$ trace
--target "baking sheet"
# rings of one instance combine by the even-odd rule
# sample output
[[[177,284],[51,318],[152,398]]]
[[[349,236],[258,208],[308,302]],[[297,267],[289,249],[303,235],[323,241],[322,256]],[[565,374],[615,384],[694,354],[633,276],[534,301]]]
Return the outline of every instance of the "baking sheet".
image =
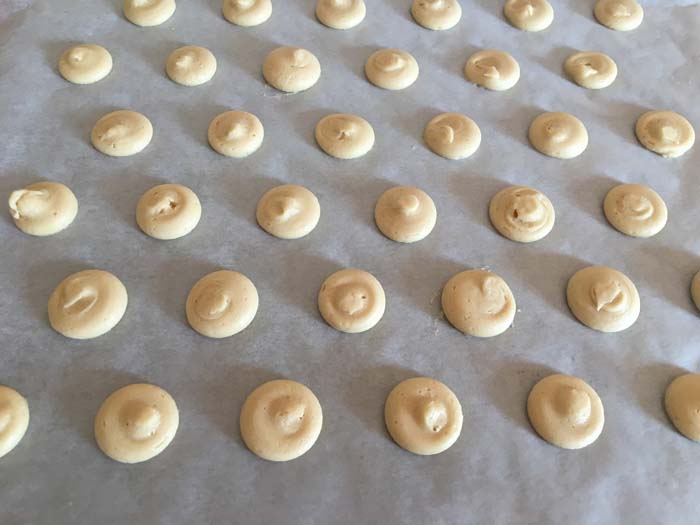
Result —
[[[612,32],[592,20],[592,0],[555,0],[556,23],[543,34],[520,33],[502,20],[500,0],[462,0],[464,20],[450,32],[430,32],[411,22],[408,0],[368,1],[368,15],[361,27],[345,32],[324,28],[313,18],[313,0],[276,1],[272,19],[258,28],[237,28],[221,18],[219,0],[180,0],[175,17],[160,27],[141,29],[123,19],[118,0],[4,0],[0,5],[0,195],[42,178],[65,182],[81,202],[77,221],[64,233],[45,239],[26,237],[2,214],[0,264],[0,380],[27,396],[33,420],[22,444],[0,461],[0,522],[6,525],[33,523],[614,523],[695,523],[698,510],[697,446],[675,432],[662,411],[663,389],[675,375],[700,365],[699,322],[687,292],[693,273],[699,269],[698,146],[678,160],[665,160],[641,149],[632,133],[636,117],[648,109],[673,108],[700,127],[697,93],[700,76],[700,7],[684,2],[645,2],[645,23],[632,33]],[[267,463],[245,450],[236,420],[245,396],[260,383],[281,376],[304,382],[315,391],[324,409],[324,429],[314,449],[287,465]],[[93,416],[111,391],[137,380],[160,384],[174,396],[181,410],[181,427],[172,445],[153,462],[123,466],[101,455],[92,438]],[[394,445],[383,428],[383,401],[394,384],[413,375],[430,375],[448,384],[464,404],[463,435],[449,451],[434,457],[415,457]],[[607,425],[597,444],[578,452],[564,452],[540,440],[529,427],[524,404],[531,385],[553,370],[578,375],[595,387],[605,403]],[[45,305],[51,290],[68,274],[91,266],[113,271],[127,285],[130,302],[125,317],[111,333],[92,341],[70,341],[50,330]],[[439,293],[445,281],[460,270],[486,266],[507,279],[520,307],[512,330],[488,341],[463,337],[440,317]],[[622,334],[604,335],[583,327],[569,314],[563,294],[568,277],[587,264],[609,264],[633,278],[643,299],[640,321]],[[251,327],[235,337],[217,341],[198,336],[186,323],[183,306],[189,289],[202,275],[223,267],[246,273],[258,287],[261,307]],[[316,293],[325,276],[347,265],[368,270],[379,278],[387,293],[387,312],[379,325],[363,335],[342,335],[324,324],[316,309]],[[489,197],[507,184],[533,185],[549,195],[557,210],[557,223],[549,237],[532,245],[515,244],[495,234],[486,216]],[[143,235],[134,223],[134,208],[142,192],[161,181],[183,183],[197,191],[205,210],[197,230],[181,240],[160,243]],[[395,184],[417,185],[434,197],[439,213],[437,228],[425,241],[404,247],[382,237],[372,222],[374,204],[380,193]],[[322,222],[308,238],[287,242],[270,237],[255,225],[254,207],[262,192],[279,183],[302,183],[318,194],[322,207]],[[600,206],[607,191],[618,182],[645,182],[661,193],[670,208],[669,225],[648,241],[626,238],[607,225]],[[120,107],[144,112],[155,125],[155,137],[146,151],[132,158],[111,159],[91,149],[88,132],[99,117]],[[585,122],[592,140],[584,155],[568,162],[546,158],[527,146],[526,130],[533,116],[548,110],[570,111]],[[337,161],[319,151],[313,141],[314,124],[329,112],[355,112],[371,120],[378,138],[374,150],[361,160]],[[301,45],[315,52],[324,68],[320,82],[308,92],[286,97],[264,84],[259,71],[265,55],[277,45]],[[465,112],[480,125],[484,138],[478,154],[463,162],[446,161],[430,153],[420,141],[424,123],[441,111]],[[247,160],[217,156],[206,144],[206,129],[213,116],[234,107],[258,114],[267,130],[263,148]],[[521,62],[522,78],[513,90],[495,94],[468,84],[460,73],[468,55],[482,47],[508,50]],[[363,78],[364,59],[380,47],[400,47],[413,53],[422,68],[418,83],[403,92],[384,92]],[[110,77],[83,88],[63,81],[54,68],[64,47],[80,41],[96,42],[111,50],[115,65]],[[219,72],[207,86],[186,89],[169,81],[163,71],[168,52],[183,44],[205,45],[218,56]],[[573,50],[605,51],[617,61],[621,72],[613,86],[598,93],[581,89],[562,76],[561,63]]]

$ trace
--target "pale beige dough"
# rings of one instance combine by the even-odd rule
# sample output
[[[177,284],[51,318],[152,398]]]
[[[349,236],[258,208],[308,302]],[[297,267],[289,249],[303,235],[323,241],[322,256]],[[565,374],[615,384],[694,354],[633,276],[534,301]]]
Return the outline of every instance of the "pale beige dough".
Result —
[[[628,31],[636,29],[642,23],[644,16],[644,12],[642,6],[635,0],[598,0],[594,8],[594,14],[597,20],[603,25],[611,29],[621,31]]]
[[[324,320],[332,327],[342,332],[349,333],[359,333],[369,330],[377,324],[384,314],[386,303],[384,290],[378,280],[370,273],[356,269],[344,269],[333,274],[324,281],[318,296],[318,303],[320,312]]]
[[[255,285],[244,275],[235,271],[221,270],[209,274],[200,279],[192,288],[187,298],[186,305],[186,316],[191,327],[200,334],[213,338],[225,338],[236,334],[248,327],[253,320],[257,312],[259,299]]]
[[[260,25],[269,19],[272,13],[272,4],[271,0],[223,0],[222,7],[223,16],[231,23],[243,27],[250,27]]]
[[[466,79],[477,85],[496,91],[504,91],[513,87],[518,81],[520,77],[520,68],[518,62],[509,54],[505,52],[496,50],[482,50],[470,56],[464,67],[464,72]]]
[[[303,384],[289,380],[274,380],[258,386],[246,399],[240,412],[240,432],[245,443],[251,452],[266,460],[280,462],[289,461],[300,457],[311,449],[319,437],[323,423],[323,417],[321,405],[312,391]]]
[[[610,224],[620,232],[635,237],[650,237],[660,232],[666,224],[668,214],[666,205],[660,195],[647,186],[636,184],[622,184],[611,189],[606,196],[603,205],[605,215]]]
[[[564,69],[568,76],[577,84],[582,87],[590,89],[602,89],[611,85],[616,79],[618,72],[617,66],[613,59],[606,55],[598,52],[590,51],[586,51],[573,54],[568,57],[564,64]]]
[[[179,424],[179,413],[176,403],[169,393],[157,386],[149,384],[131,384],[115,391],[103,402],[96,416],[94,424],[94,433],[97,444],[104,454],[116,461],[129,464],[144,462],[153,458],[165,450],[175,437]]]
[[[210,124],[208,131],[208,142],[214,150],[222,155],[235,158],[243,158],[249,156],[259,149],[263,142],[264,136],[264,129],[260,120],[253,114],[242,111],[227,111],[214,118]]]
[[[217,68],[217,62],[215,57],[212,52],[205,48],[191,45],[179,48],[172,52],[166,63],[166,71],[171,80],[181,85],[190,87],[201,85],[211,80],[216,72]]]
[[[176,9],[176,4],[174,0],[124,0],[123,10],[126,18],[135,25],[146,27],[156,26],[161,24],[168,20],[174,13]]]
[[[412,85],[417,79],[419,75],[419,67],[417,62],[413,56],[407,52],[399,49],[382,49],[372,54],[368,59],[365,65],[365,73],[368,80],[373,84],[378,87],[389,90],[402,90]]]
[[[412,243],[422,240],[431,233],[436,223],[437,215],[435,204],[429,195],[418,188],[405,186],[396,186],[384,192],[379,199],[375,207],[375,221],[380,231],[391,240],[404,243]]]
[[[700,271],[694,275],[691,285],[691,296],[696,307],[700,310]]]
[[[363,156],[371,150],[375,141],[374,131],[369,122],[359,116],[348,114],[333,114],[325,117],[319,121],[315,129],[315,138],[321,149],[329,155],[341,159],[353,159]]]
[[[481,144],[481,131],[477,124],[467,116],[456,113],[443,113],[431,119],[424,131],[424,139],[429,148],[436,154],[448,159],[457,160],[467,158],[474,154]]]
[[[518,186],[510,186],[500,191],[491,198],[489,209],[489,214],[492,225],[503,236],[514,241],[526,243],[538,241],[550,233],[555,223],[555,211],[551,202],[544,194],[533,188]]]
[[[136,211],[136,221],[143,232],[154,238],[164,240],[176,239],[184,236],[191,232],[197,225],[201,217],[201,205],[197,196],[190,188],[177,184],[163,184],[154,187],[145,192],[138,203]]]
[[[127,290],[121,281],[110,272],[94,269],[77,272],[64,279],[52,293],[48,302],[48,316],[52,328],[66,337],[74,339],[89,339],[98,337],[108,332],[118,324],[126,311],[128,300]]]
[[[604,425],[604,408],[599,396],[591,386],[579,378],[562,374],[556,374],[545,377],[535,385],[528,396],[527,405],[528,416],[534,429],[543,439],[556,446],[571,450],[584,448],[596,441],[602,432]]]
[[[358,25],[364,20],[366,13],[366,8],[364,0],[317,0],[315,12],[318,19],[321,23],[331,28],[344,30],[352,28]]]
[[[411,11],[413,17],[418,24],[428,29],[435,30],[447,30],[458,24],[462,15],[462,10],[461,6],[457,0],[413,0]]]
[[[17,227],[27,234],[38,236],[47,236],[55,234],[67,228],[74,220],[78,211],[78,201],[72,191],[66,186],[60,183],[48,181],[42,181],[12,192],[8,202],[10,213]]]
[[[317,83],[321,75],[321,66],[316,56],[306,49],[295,47],[280,47],[269,53],[263,64],[263,75],[268,84],[281,91],[291,93],[295,93],[307,90]]]
[[[393,388],[386,400],[384,413],[386,427],[393,440],[401,447],[417,455],[433,455],[443,452],[452,446],[460,436],[463,423],[463,416],[461,404],[453,392],[443,383],[434,379],[423,377],[415,377],[401,382]]]
[[[495,274],[484,270],[468,270],[453,276],[446,284],[443,289],[441,302],[445,316],[452,325],[463,333],[479,337],[492,337],[503,333],[512,325],[516,311],[516,302],[510,289],[504,280]]]
[[[559,159],[569,159],[577,157],[584,152],[588,145],[588,133],[583,123],[573,115],[561,112],[549,112],[540,115],[534,119],[529,128],[528,137],[533,147],[542,154]]]
[[[25,398],[15,390],[9,387],[0,385],[0,459],[13,450],[17,446],[24,436],[28,428],[30,416],[28,404]]]
[[[554,19],[554,11],[551,4],[546,0],[507,0],[504,7],[504,15],[513,26],[524,31],[535,32],[541,31],[547,29],[552,23]]]
[[[678,431],[686,437],[696,442],[700,442],[700,374],[694,373],[687,373],[676,378],[670,383],[665,392],[665,409],[669,418]]]
[[[103,154],[115,157],[131,156],[140,152],[148,146],[153,136],[153,128],[149,119],[140,113],[128,110],[118,110],[102,117],[94,126],[91,135],[91,140],[94,147]]]
[[[647,149],[664,157],[671,158],[679,157],[688,151],[695,143],[695,131],[689,121],[679,114],[671,111],[657,111],[645,112],[636,122],[635,133],[640,143]]]
[[[321,211],[319,201],[311,191],[304,187],[296,185],[280,185],[266,192],[258,202],[256,213],[257,222],[265,231],[276,237],[284,239],[296,239],[306,236],[318,225]]]
[[[112,57],[108,50],[101,46],[93,44],[78,44],[67,49],[61,56],[58,63],[58,69],[63,78],[70,82],[83,85],[95,83],[103,79],[111,72],[113,65]]]

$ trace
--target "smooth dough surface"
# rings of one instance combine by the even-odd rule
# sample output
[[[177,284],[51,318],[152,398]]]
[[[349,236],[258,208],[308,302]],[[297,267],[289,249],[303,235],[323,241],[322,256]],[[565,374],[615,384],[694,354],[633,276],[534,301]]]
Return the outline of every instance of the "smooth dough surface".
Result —
[[[574,316],[583,324],[593,329],[603,332],[618,332],[626,329],[634,324],[640,314],[640,300],[637,289],[631,280],[622,273],[609,267],[599,266],[591,266],[576,272],[570,279],[567,286],[567,302]]]
[[[358,116],[350,114],[332,114],[321,119],[315,129],[315,138],[321,149],[329,155],[341,159],[352,159],[360,157],[369,152],[374,145],[375,139],[374,131],[369,122]]]
[[[269,19],[272,13],[272,4],[271,0],[223,0],[222,7],[222,13],[226,20],[233,24],[244,27],[250,27],[260,25]]]
[[[434,379],[423,377],[417,377],[402,381],[392,389],[385,402],[385,423],[388,431],[394,441],[402,448],[418,455],[432,455],[440,453],[451,447],[459,437],[463,423],[463,416],[461,404],[453,392],[443,383]]]
[[[481,143],[481,131],[477,124],[467,116],[457,113],[443,113],[433,118],[427,125],[424,131],[424,139],[429,148],[436,154],[448,159],[457,160],[467,158],[476,152]]]
[[[470,56],[464,67],[464,72],[466,79],[477,85],[496,91],[504,91],[513,87],[518,81],[520,77],[520,68],[518,63],[513,56],[505,52],[496,50],[482,50]]]
[[[262,196],[257,205],[256,218],[259,225],[267,232],[276,237],[284,239],[296,239],[306,236],[318,225],[321,210],[319,202],[315,195],[305,187],[296,185],[282,185],[271,189]]]
[[[176,403],[169,393],[157,386],[149,384],[131,384],[115,391],[103,402],[95,418],[94,431],[96,442],[104,454],[119,462],[130,464],[148,461],[165,450],[175,437],[179,424],[179,413]]]
[[[435,203],[428,194],[418,188],[406,186],[396,186],[384,192],[379,199],[375,207],[375,221],[380,231],[391,240],[404,243],[410,243],[422,240],[432,232],[437,220],[437,213]]]
[[[446,283],[442,293],[442,306],[445,316],[452,325],[463,333],[479,337],[492,337],[503,333],[512,325],[516,311],[516,304],[513,294],[504,280],[495,274],[484,270],[468,270],[455,275]]]
[[[53,329],[65,336],[74,339],[89,339],[98,337],[108,332],[118,324],[126,311],[128,300],[127,290],[121,281],[110,272],[94,269],[77,272],[65,278],[52,293],[48,302],[48,318]]]
[[[373,84],[378,87],[389,90],[402,90],[412,85],[417,79],[419,75],[419,67],[415,58],[408,52],[398,49],[382,49],[372,54],[368,59],[365,65],[365,73],[368,80]]]
[[[260,385],[246,399],[242,407],[240,417],[240,429],[242,438],[251,452],[264,459],[278,462],[289,461],[299,457],[311,449],[319,437],[323,423],[323,417],[321,405],[312,391],[303,384],[288,380],[275,380]]]
[[[318,296],[318,303],[320,312],[324,320],[332,327],[342,332],[349,333],[359,333],[369,330],[377,324],[384,314],[386,303],[385,293],[379,281],[370,273],[356,269],[344,269],[333,274],[324,281]]]
[[[280,47],[268,54],[263,65],[263,75],[268,84],[281,91],[291,93],[295,93],[307,90],[317,83],[321,75],[321,66],[316,56],[306,49],[295,47]]]
[[[621,31],[628,31],[636,29],[642,23],[644,16],[644,12],[642,6],[635,0],[598,0],[594,8],[594,14],[597,20],[603,25],[611,29]]]
[[[565,449],[581,449],[595,442],[602,432],[604,425],[604,411],[602,402],[594,389],[581,379],[569,375],[556,374],[545,377],[535,385],[528,396],[527,409],[529,419],[535,431],[545,440],[552,444]]]
[[[694,441],[700,441],[700,374],[694,373],[688,373],[675,378],[668,386],[665,393],[665,409],[669,418],[678,431],[686,437]]]
[[[331,28],[344,30],[352,28],[358,25],[364,20],[366,13],[366,8],[364,0],[318,0],[316,6],[315,12],[318,19],[321,23]]]
[[[13,450],[17,446],[24,436],[28,428],[30,416],[28,404],[25,398],[15,390],[6,386],[0,385],[0,459]]]
[[[91,135],[91,140],[94,147],[103,154],[115,157],[131,156],[140,152],[148,146],[153,136],[153,128],[149,119],[140,113],[128,110],[118,110],[102,117],[94,126]]]
[[[171,80],[181,85],[190,87],[204,84],[212,79],[217,69],[217,62],[215,57],[211,51],[203,47],[190,45],[179,48],[172,52],[167,61],[166,66],[166,71]]]
[[[640,143],[647,149],[664,157],[673,158],[683,155],[695,144],[695,131],[690,122],[681,115],[671,111],[656,110],[647,112],[640,116],[636,123],[635,132]]]
[[[138,203],[136,213],[136,221],[143,232],[154,238],[164,240],[176,239],[184,236],[191,232],[197,225],[201,217],[201,205],[197,195],[190,189],[180,184],[163,184],[154,187],[145,192]]]
[[[542,239],[552,230],[555,220],[555,210],[550,200],[542,193],[536,189],[522,186],[511,186],[500,191],[490,200],[489,214],[492,225],[503,236],[514,241],[526,243],[532,242]]]
[[[588,133],[583,123],[573,115],[561,112],[549,112],[540,115],[534,119],[529,128],[528,137],[533,147],[542,154],[559,159],[569,159],[577,157],[584,152],[588,145]]]
[[[700,271],[695,274],[695,275],[692,281],[691,286],[691,296],[696,307],[700,310]]]
[[[108,50],[101,46],[93,44],[78,44],[67,49],[59,58],[58,67],[60,73],[64,79],[75,84],[91,84],[103,79],[111,72],[113,65],[113,60],[111,55]]]
[[[67,228],[74,220],[78,211],[78,201],[72,191],[66,186],[60,183],[48,181],[42,181],[12,192],[8,202],[10,213],[17,227],[27,234],[38,236],[47,236],[55,234]]]
[[[666,224],[668,214],[666,205],[661,196],[648,186],[637,184],[622,184],[611,189],[605,197],[603,208],[606,218],[613,227],[624,234],[636,237],[650,237],[660,232]]]
[[[462,10],[461,6],[457,0],[413,0],[411,11],[412,16],[418,24],[428,29],[435,30],[447,30],[458,24],[462,15]]]
[[[602,53],[591,51],[577,52],[568,57],[564,64],[564,69],[568,76],[577,84],[582,87],[590,89],[602,89],[611,85],[616,79],[618,72],[617,66],[613,59]]]
[[[507,0],[504,7],[504,15],[513,26],[524,31],[535,32],[541,31],[549,27],[552,23],[554,19],[554,11],[551,4],[546,0]]]
[[[212,120],[208,129],[208,142],[214,150],[222,155],[235,158],[243,158],[249,156],[259,149],[263,142],[264,136],[264,128],[260,120],[253,114],[242,111],[228,111],[219,115]]]
[[[225,338],[236,334],[248,327],[253,320],[257,312],[259,299],[255,285],[244,275],[235,271],[221,270],[209,274],[200,279],[191,289],[186,302],[186,316],[191,327],[200,334],[213,338]]]
[[[176,9],[176,4],[174,0],[125,0],[123,8],[124,14],[127,19],[134,24],[139,26],[146,27],[156,26],[161,24],[168,20],[174,13]]]

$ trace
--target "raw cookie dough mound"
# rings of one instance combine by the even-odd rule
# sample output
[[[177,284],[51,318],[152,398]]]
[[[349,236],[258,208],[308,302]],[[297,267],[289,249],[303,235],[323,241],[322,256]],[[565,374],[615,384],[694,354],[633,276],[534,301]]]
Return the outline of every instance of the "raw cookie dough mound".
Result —
[[[91,269],[78,272],[64,279],[52,293],[48,302],[48,318],[53,329],[65,336],[74,339],[89,339],[98,337],[108,332],[117,325],[125,313],[128,301],[127,290],[119,279],[111,273],[101,270]]]
[[[264,139],[264,129],[262,124],[256,116],[250,113],[242,111],[228,111],[217,116],[210,124],[208,131],[208,142],[214,150],[222,155],[237,158],[247,157],[259,149]]]
[[[527,409],[529,419],[535,431],[545,440],[552,444],[565,449],[581,449],[595,442],[602,432],[604,424],[604,412],[602,403],[596,391],[580,378],[562,374],[555,374],[544,378],[535,385],[528,396]]]
[[[139,26],[146,27],[156,26],[161,24],[168,20],[174,13],[176,9],[176,4],[174,0],[125,0],[123,7],[124,14],[127,19],[134,24]]]
[[[91,140],[94,147],[103,154],[115,157],[131,156],[140,152],[148,146],[153,136],[153,127],[148,118],[137,112],[126,110],[118,110],[102,117],[95,125],[91,134]]]
[[[504,280],[495,274],[484,270],[467,270],[452,277],[445,286],[442,293],[442,306],[445,316],[452,325],[463,333],[479,337],[492,337],[503,333],[512,325],[516,311],[516,302],[510,289]]]
[[[642,6],[635,0],[598,0],[594,8],[594,14],[597,20],[603,25],[611,29],[621,31],[628,31],[636,29],[642,23],[644,16],[644,12]]]
[[[131,384],[113,392],[102,404],[95,418],[94,430],[96,442],[103,453],[112,459],[123,463],[132,464],[147,461],[164,451],[175,437],[179,423],[179,412],[175,402],[168,392],[157,386],[149,384]]]
[[[101,46],[93,44],[81,44],[68,48],[61,56],[58,63],[58,68],[60,73],[64,79],[75,84],[90,84],[95,83],[103,79],[111,72],[113,65],[112,57],[108,50]]]
[[[384,192],[379,199],[375,208],[375,221],[379,229],[386,237],[397,242],[410,243],[420,241],[429,235],[436,224],[437,214],[435,204],[429,195],[418,188],[405,186],[396,186]]]
[[[373,84],[378,87],[389,90],[402,90],[412,85],[417,79],[419,75],[419,67],[417,62],[412,55],[399,49],[382,49],[372,54],[368,59],[365,65],[365,73],[368,80]]]
[[[434,379],[423,377],[417,377],[402,381],[392,389],[385,403],[385,423],[388,431],[394,441],[402,448],[418,455],[432,455],[440,453],[451,447],[459,437],[463,422],[462,407],[457,397],[446,385]]]
[[[691,285],[691,296],[696,307],[700,310],[700,271],[694,275]]]
[[[481,132],[477,124],[467,116],[456,113],[444,113],[435,117],[429,122],[424,131],[424,139],[429,148],[436,154],[448,159],[457,160],[466,158],[474,154],[481,144]]]
[[[470,82],[494,91],[504,91],[513,87],[518,81],[520,77],[520,68],[518,62],[509,54],[502,51],[494,50],[483,50],[474,54],[470,57],[465,65],[464,72],[465,76]]]
[[[260,25],[269,19],[272,13],[272,5],[271,0],[223,0],[222,7],[223,16],[231,23],[243,27],[250,27]]]
[[[536,189],[520,186],[511,186],[500,191],[490,200],[489,214],[492,225],[503,236],[514,241],[526,243],[537,241],[545,237],[552,230],[555,220],[555,212],[551,201],[543,194]]]
[[[583,324],[593,329],[603,332],[618,332],[626,329],[635,323],[640,313],[640,300],[637,289],[631,280],[622,273],[609,267],[599,266],[592,266],[583,269],[574,274],[570,279],[567,286],[567,302],[574,316]]]
[[[318,0],[316,6],[316,16],[321,23],[331,28],[344,30],[352,28],[360,24],[366,16],[366,8],[364,0]]]
[[[321,74],[321,66],[316,56],[306,49],[294,47],[280,47],[268,54],[263,65],[263,75],[268,84],[281,91],[291,93],[295,93],[307,90],[317,83]]]
[[[568,76],[577,84],[582,87],[590,89],[602,89],[611,85],[615,80],[617,76],[618,70],[616,63],[608,56],[598,52],[587,51],[574,54],[568,57],[564,64],[564,69]]]
[[[504,15],[513,26],[524,31],[535,32],[541,31],[549,27],[553,21],[554,17],[554,11],[550,3],[546,0],[507,0],[504,7]]]
[[[189,45],[179,48],[172,52],[167,61],[166,66],[166,71],[171,80],[181,85],[190,87],[204,84],[212,79],[217,69],[217,62],[215,56],[207,49],[202,47]]]
[[[25,188],[13,191],[8,199],[10,213],[17,227],[27,234],[38,236],[47,236],[55,234],[67,228],[74,220],[78,211],[78,202],[74,194],[67,186],[56,182],[44,181],[29,185]]]
[[[349,114],[333,114],[325,117],[319,121],[315,129],[315,138],[321,149],[329,155],[341,159],[353,159],[363,156],[371,150],[375,141],[375,135],[372,126],[364,119],[358,116]]]
[[[650,237],[661,231],[667,223],[667,207],[660,195],[647,186],[636,184],[623,184],[615,187],[609,191],[605,198],[603,207],[606,218],[613,227],[624,234],[636,237]]]
[[[320,218],[320,204],[315,195],[305,187],[296,185],[282,185],[271,189],[264,194],[258,203],[256,213],[257,222],[265,231],[276,237],[284,239],[296,239],[306,236],[316,227]]]
[[[671,111],[649,111],[640,116],[636,123],[635,132],[640,143],[647,149],[664,157],[673,158],[683,155],[695,144],[695,132],[689,121],[679,114]]]
[[[30,417],[28,404],[25,398],[15,390],[6,386],[0,385],[0,459],[13,450],[17,446],[24,436],[28,427]]]
[[[201,217],[201,205],[197,196],[190,188],[177,184],[162,184],[149,189],[141,198],[138,203],[136,213],[136,222],[144,233],[154,238],[164,240],[176,239],[184,236],[191,232],[197,225]]]
[[[414,0],[411,9],[411,13],[416,22],[427,29],[436,30],[447,30],[455,26],[460,21],[462,14],[461,6],[457,0]]]
[[[669,418],[678,431],[686,437],[694,441],[700,441],[700,374],[692,373],[687,373],[674,379],[667,388],[665,394],[665,409]]]
[[[383,316],[386,302],[383,288],[377,279],[369,273],[358,269],[344,269],[333,274],[324,281],[318,296],[318,303],[320,312],[324,320],[332,327],[342,332],[349,333],[358,333],[366,331],[375,326]]]
[[[191,327],[200,334],[213,338],[225,338],[236,334],[248,327],[253,320],[257,312],[259,300],[257,291],[253,283],[244,275],[233,271],[221,270],[209,274],[200,279],[193,287],[188,296],[186,304],[186,316]]]
[[[541,153],[548,156],[561,159],[570,159],[578,156],[584,152],[588,144],[588,133],[583,123],[573,115],[561,112],[542,113],[532,121],[529,129],[528,137],[533,147]]]

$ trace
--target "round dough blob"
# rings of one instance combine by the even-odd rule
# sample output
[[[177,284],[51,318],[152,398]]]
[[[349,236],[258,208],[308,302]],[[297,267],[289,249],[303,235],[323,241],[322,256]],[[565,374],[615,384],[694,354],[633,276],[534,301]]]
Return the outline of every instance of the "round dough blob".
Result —
[[[498,192],[490,201],[489,214],[492,225],[502,235],[511,240],[524,243],[528,243],[537,241],[548,235],[554,226],[555,218],[555,210],[550,200],[543,194],[536,189],[522,186],[510,186]]]
[[[507,0],[504,7],[504,15],[513,26],[524,31],[535,32],[541,31],[547,29],[552,23],[554,19],[554,11],[550,3],[546,0]]]
[[[591,266],[576,272],[570,279],[567,286],[567,302],[574,316],[583,324],[598,331],[610,333],[625,330],[636,322],[640,312],[640,300],[637,289],[631,280],[622,273],[609,267],[599,266]]]
[[[25,398],[15,390],[9,387],[0,385],[0,459],[13,450],[17,446],[24,436],[28,427],[30,417],[28,404]]]
[[[429,195],[418,188],[406,186],[396,186],[384,192],[379,199],[375,208],[375,221],[380,231],[391,240],[404,243],[412,243],[422,240],[431,233],[436,223],[437,215],[435,204]]]
[[[306,236],[317,226],[320,218],[320,204],[315,195],[305,187],[296,185],[280,185],[266,192],[258,202],[256,213],[257,223],[268,233],[276,237],[284,239],[296,239]]]
[[[424,131],[424,139],[429,148],[436,154],[448,159],[457,160],[467,158],[476,152],[481,142],[481,131],[477,124],[467,116],[457,113],[444,113],[435,117],[429,122]]]
[[[642,6],[635,0],[598,0],[594,8],[594,14],[597,20],[603,25],[611,29],[621,31],[628,31],[636,29],[642,23],[644,16],[644,12]]]
[[[414,0],[411,9],[411,13],[416,22],[420,25],[428,29],[435,30],[447,30],[457,25],[461,18],[462,14],[462,10],[461,6],[457,0]]]
[[[126,311],[128,300],[127,290],[119,279],[110,272],[94,269],[77,272],[64,279],[52,293],[48,302],[48,316],[52,328],[66,337],[74,339],[89,339],[98,337],[108,332],[118,324]]]
[[[212,79],[217,69],[217,62],[215,57],[212,52],[205,48],[191,45],[179,48],[172,52],[167,61],[166,66],[166,71],[171,80],[181,85],[190,87],[204,84]]]
[[[115,157],[131,156],[140,152],[148,146],[153,136],[153,128],[149,119],[140,113],[128,110],[118,110],[102,117],[95,125],[91,134],[91,140],[94,147],[103,154]]]
[[[135,25],[146,27],[156,26],[161,24],[168,20],[174,13],[176,9],[176,4],[174,0],[124,0],[123,10],[126,18]]]
[[[264,459],[277,462],[290,461],[303,455],[311,449],[319,437],[323,422],[322,408],[314,393],[303,384],[288,380],[275,380],[260,385],[246,399],[242,407],[240,417],[240,429],[242,438],[251,452]]]
[[[419,75],[419,67],[417,62],[413,56],[407,52],[397,49],[382,49],[372,54],[368,59],[365,65],[365,73],[368,80],[373,84],[378,87],[389,90],[402,90],[412,85],[417,79]]]
[[[184,236],[191,232],[197,225],[201,217],[201,205],[197,195],[190,189],[180,184],[163,184],[154,187],[145,192],[138,203],[136,213],[136,222],[144,233],[154,238],[164,240],[176,239]]]
[[[57,182],[43,181],[29,185],[25,188],[13,191],[8,199],[10,213],[17,227],[27,234],[38,236],[47,236],[55,234],[67,228],[74,220],[78,211],[78,201],[72,191],[66,186]]]
[[[393,388],[386,400],[384,413],[386,427],[393,440],[402,448],[418,455],[432,455],[440,453],[451,447],[459,437],[463,423],[463,416],[461,404],[453,392],[443,383],[434,379],[423,377],[415,377],[401,382]]]
[[[694,275],[691,285],[691,296],[696,307],[700,310],[700,271]]]
[[[695,144],[695,131],[689,121],[679,114],[671,111],[657,111],[645,112],[636,122],[635,133],[640,143],[647,149],[664,157],[671,158],[679,157],[685,153]]]
[[[75,84],[85,85],[95,83],[103,79],[111,72],[113,65],[112,57],[108,50],[101,46],[93,44],[80,44],[68,48],[61,56],[58,63],[58,68],[60,73],[64,79]]]
[[[533,147],[541,153],[548,156],[561,159],[569,159],[577,157],[584,152],[588,144],[588,133],[583,123],[573,115],[562,112],[542,113],[532,121],[529,129],[528,136]]]
[[[582,87],[589,89],[602,89],[611,85],[616,79],[618,72],[617,66],[613,59],[606,55],[598,52],[588,51],[573,54],[568,57],[564,64],[564,69],[568,76],[577,84]]]
[[[237,158],[243,158],[249,156],[259,149],[263,142],[264,136],[264,129],[260,120],[253,114],[242,111],[228,111],[219,115],[212,120],[208,129],[208,142],[214,150],[222,155]]]
[[[465,76],[470,82],[494,91],[504,91],[513,87],[518,81],[520,77],[520,68],[518,62],[509,54],[502,51],[494,50],[483,50],[472,54],[465,65],[464,72]]]
[[[442,306],[445,316],[452,325],[463,333],[479,337],[492,337],[503,333],[512,325],[516,311],[516,302],[510,289],[504,280],[495,274],[484,270],[468,270],[453,276],[446,284],[442,293]]]
[[[268,54],[263,65],[263,75],[268,84],[281,91],[291,93],[295,93],[307,90],[317,83],[321,74],[321,66],[316,56],[306,49],[294,47],[280,47]]]
[[[115,391],[103,402],[95,418],[94,430],[96,442],[104,454],[116,461],[129,464],[144,462],[149,460],[163,452],[173,440],[179,425],[179,412],[175,402],[168,392],[157,386],[149,384],[131,384]]]
[[[350,114],[333,114],[325,117],[319,121],[315,129],[315,138],[321,149],[329,155],[339,159],[353,159],[363,156],[371,150],[375,141],[374,130],[368,121],[358,116]]]
[[[223,16],[231,23],[243,27],[250,27],[260,25],[269,19],[272,13],[272,4],[271,0],[223,0],[222,7]]]
[[[236,334],[248,327],[253,320],[257,312],[259,301],[258,294],[255,286],[247,277],[240,273],[226,270],[221,270],[209,274],[200,279],[193,287],[188,296],[186,304],[186,316],[191,327],[200,334],[213,338],[225,338]]]
[[[660,232],[667,223],[667,207],[660,195],[647,186],[636,184],[623,184],[615,187],[609,191],[605,198],[603,207],[606,218],[613,227],[624,234],[636,237],[650,237]]]
[[[331,28],[344,30],[352,28],[360,24],[366,16],[366,8],[364,0],[318,0],[316,6],[315,12],[318,19],[321,23]]]
[[[369,330],[377,324],[384,314],[386,302],[384,290],[378,280],[370,273],[356,269],[344,269],[333,274],[324,281],[318,296],[318,303],[320,312],[324,320],[332,327],[342,332],[349,333],[359,333]]]
[[[665,392],[665,409],[669,418],[678,431],[686,437],[696,442],[700,442],[700,374],[694,373],[687,373],[676,378],[670,383]]]
[[[546,377],[535,385],[528,396],[527,409],[529,419],[534,429],[543,439],[556,446],[571,450],[584,448],[597,440],[604,428],[604,411],[602,403],[596,391],[580,378],[562,374],[555,374]]]

